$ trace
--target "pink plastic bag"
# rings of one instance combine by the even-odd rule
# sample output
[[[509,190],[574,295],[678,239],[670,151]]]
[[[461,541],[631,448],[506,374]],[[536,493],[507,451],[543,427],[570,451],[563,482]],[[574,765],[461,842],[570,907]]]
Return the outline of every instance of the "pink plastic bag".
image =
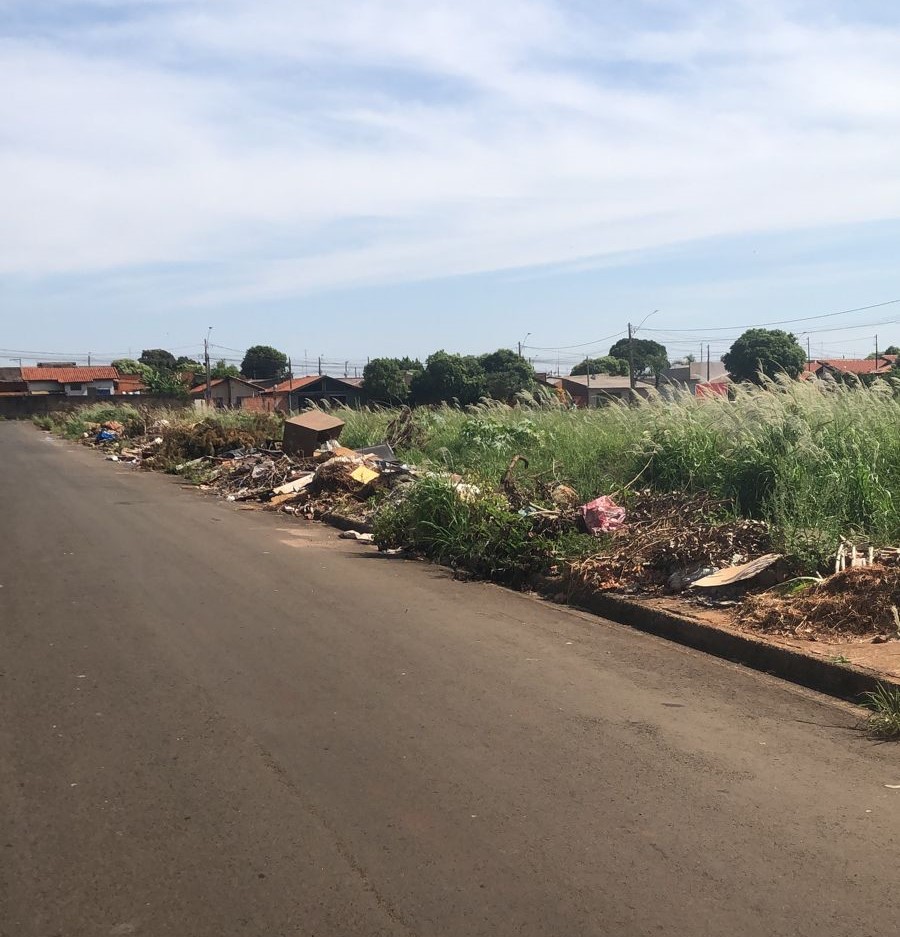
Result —
[[[612,532],[622,527],[625,522],[625,508],[619,506],[608,496],[601,496],[580,507],[581,513],[588,532],[595,536],[601,533]]]

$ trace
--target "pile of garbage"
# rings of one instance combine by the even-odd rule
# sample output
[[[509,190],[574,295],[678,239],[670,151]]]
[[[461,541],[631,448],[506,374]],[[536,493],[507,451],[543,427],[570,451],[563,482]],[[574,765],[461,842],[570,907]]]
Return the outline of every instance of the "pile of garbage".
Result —
[[[742,627],[766,633],[815,641],[866,638],[877,643],[900,639],[900,553],[895,549],[880,550],[868,549],[860,552],[858,561],[849,566],[844,561],[843,543],[836,554],[836,572],[826,578],[805,577],[786,584],[787,590],[769,590],[749,597],[736,614],[736,621]]]
[[[773,560],[756,573],[761,574],[780,558],[772,550],[768,526],[758,521],[734,518],[727,503],[702,493],[671,492],[663,493],[646,489],[632,493],[627,510],[620,516],[607,514],[606,529],[613,532],[603,551],[572,564],[570,577],[578,586],[601,590],[681,593],[726,569],[735,569],[758,559]],[[735,573],[739,578],[720,584],[719,589],[751,578]]]
[[[348,449],[330,439],[310,455],[289,455],[280,449],[271,450],[249,449],[233,451],[214,457],[202,457],[177,466],[177,471],[197,481],[200,490],[213,491],[228,501],[257,503],[264,509],[315,519],[337,515],[354,522],[361,531],[368,528],[377,503],[398,487],[412,480],[416,473],[412,467],[402,464],[387,446],[356,450]]]

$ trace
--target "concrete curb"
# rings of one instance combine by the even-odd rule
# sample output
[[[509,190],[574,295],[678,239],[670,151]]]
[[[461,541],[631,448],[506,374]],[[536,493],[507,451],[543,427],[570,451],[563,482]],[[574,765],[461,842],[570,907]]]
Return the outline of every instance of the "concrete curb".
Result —
[[[862,668],[834,663],[802,653],[791,648],[771,644],[750,635],[723,629],[694,618],[677,614],[609,593],[578,591],[569,595],[569,604],[644,632],[649,633],[841,699],[859,703],[862,694],[875,690],[879,684],[900,689],[900,683],[893,679]]]

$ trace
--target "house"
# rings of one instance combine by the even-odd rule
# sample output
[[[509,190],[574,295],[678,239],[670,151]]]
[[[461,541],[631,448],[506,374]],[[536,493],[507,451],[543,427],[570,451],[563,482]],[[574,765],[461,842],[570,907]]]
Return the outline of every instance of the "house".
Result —
[[[22,396],[28,394],[27,385],[22,379],[21,368],[17,367],[0,367],[0,396]]]
[[[148,393],[148,389],[144,383],[143,379],[137,374],[121,374],[120,372],[117,382],[116,392],[121,395],[136,395]]]
[[[819,359],[808,361],[805,370],[819,378],[830,378],[840,381],[852,375],[860,379],[891,374],[898,356],[891,354],[889,355],[880,355],[876,358],[856,359]]]
[[[32,395],[47,394],[63,394],[69,397],[105,396],[114,395],[119,374],[116,369],[110,366],[76,367],[46,366],[42,367],[22,367],[21,372],[22,380],[26,383],[28,393]]]
[[[209,395],[211,404],[218,409],[235,408],[242,408],[247,399],[259,396],[261,392],[260,388],[251,382],[237,377],[229,376],[211,380],[209,384]],[[190,394],[193,400],[198,404],[202,405],[206,398],[207,384],[205,383],[191,389]]]
[[[666,369],[660,373],[660,386],[667,384],[676,384],[688,390],[693,394],[697,396],[699,386],[715,384],[725,387],[731,382],[723,361],[707,361],[696,361],[674,366]],[[715,394],[723,391],[714,391]]]
[[[260,394],[260,400],[253,405],[255,409],[286,412],[300,410],[311,405],[326,402],[331,405],[344,406],[355,406],[364,401],[364,392],[356,379],[337,378],[330,375],[312,375],[287,380]]]
[[[633,389],[628,376],[593,375],[571,375],[554,379],[558,386],[569,395],[578,407],[597,407],[615,400],[629,402],[638,397],[647,397],[654,391],[652,385],[638,381]]]

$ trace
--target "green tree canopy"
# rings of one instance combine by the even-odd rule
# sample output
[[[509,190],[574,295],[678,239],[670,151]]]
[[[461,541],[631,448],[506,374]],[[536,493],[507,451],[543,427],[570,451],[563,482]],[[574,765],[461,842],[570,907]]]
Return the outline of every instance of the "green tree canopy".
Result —
[[[793,334],[777,329],[754,328],[746,331],[736,340],[722,359],[732,380],[759,382],[759,372],[771,378],[783,373],[795,380],[802,371],[806,361],[806,354]]]
[[[423,370],[423,365],[419,359],[413,359],[407,356],[395,359],[400,369],[405,372],[408,371],[419,371]]]
[[[276,379],[284,379],[287,375],[287,366],[288,360],[285,354],[270,346],[258,345],[249,348],[246,352],[239,371],[248,378],[261,380]]]
[[[883,355],[900,355],[900,348],[895,345],[889,345],[883,352],[879,352],[879,358]],[[866,360],[871,360],[875,358],[875,353],[873,352],[866,356]]]
[[[509,349],[499,349],[494,352],[479,356],[477,360],[484,374],[484,388],[487,395],[497,400],[510,401],[519,393],[532,388],[535,380],[535,373],[532,364]]]
[[[601,356],[594,358],[586,358],[571,369],[570,375],[605,374],[616,376],[624,376],[628,374],[628,361],[623,359],[610,356]]]
[[[181,356],[177,358],[175,365],[175,370],[182,371],[189,371],[193,373],[199,373],[206,370],[200,362],[185,356]]]
[[[472,404],[485,395],[485,377],[484,372],[476,357],[453,354],[441,350],[434,353],[427,358],[424,370],[414,375],[411,386],[411,399],[418,404],[428,404],[456,400],[462,405]]]
[[[401,403],[406,401],[409,395],[409,390],[404,375],[406,371],[411,369],[402,367],[401,361],[407,361],[411,359],[381,358],[374,358],[367,363],[363,371],[363,388],[370,401],[385,403]]]
[[[138,361],[160,372],[170,371],[174,371],[177,365],[177,361],[174,355],[170,352],[164,349],[144,349]]]
[[[236,365],[226,363],[224,360],[219,360],[210,370],[211,379],[215,379],[227,377],[240,377],[240,371]]]
[[[134,359],[124,358],[111,361],[111,366],[115,368],[122,374],[136,375],[144,379],[154,370],[151,367]]]
[[[169,370],[158,371],[151,369],[150,373],[143,378],[149,392],[157,396],[181,399],[188,397],[188,388],[175,371]]]
[[[669,366],[666,347],[652,339],[624,338],[616,342],[609,350],[609,356],[624,360],[626,364],[626,374],[629,360],[630,348],[633,348],[633,358],[635,375],[652,374],[657,375]]]

